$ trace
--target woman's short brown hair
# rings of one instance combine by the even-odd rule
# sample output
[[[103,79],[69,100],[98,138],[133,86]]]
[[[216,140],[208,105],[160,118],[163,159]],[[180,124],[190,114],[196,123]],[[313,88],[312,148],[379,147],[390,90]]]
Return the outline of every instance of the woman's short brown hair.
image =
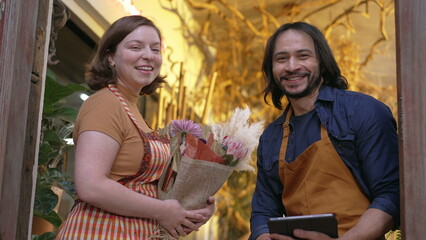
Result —
[[[115,53],[118,45],[126,36],[140,26],[149,26],[155,29],[161,41],[161,32],[152,21],[145,17],[138,15],[133,15],[120,18],[111,25],[103,35],[98,45],[94,58],[88,65],[85,75],[85,79],[91,89],[98,90],[112,83],[113,85],[117,80],[115,68],[110,66],[108,59],[109,56]],[[140,95],[146,94],[148,95],[153,94],[160,85],[165,82],[164,77],[159,75],[152,83],[142,88]]]

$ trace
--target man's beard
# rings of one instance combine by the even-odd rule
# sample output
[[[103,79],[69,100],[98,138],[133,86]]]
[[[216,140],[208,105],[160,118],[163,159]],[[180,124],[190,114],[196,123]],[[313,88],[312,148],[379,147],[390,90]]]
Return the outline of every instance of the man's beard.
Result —
[[[300,98],[305,97],[309,95],[313,92],[319,87],[322,82],[321,77],[319,74],[318,77],[313,80],[312,79],[308,79],[308,84],[306,88],[302,91],[298,93],[292,93],[288,92],[285,88],[281,87],[283,94],[289,98]]]

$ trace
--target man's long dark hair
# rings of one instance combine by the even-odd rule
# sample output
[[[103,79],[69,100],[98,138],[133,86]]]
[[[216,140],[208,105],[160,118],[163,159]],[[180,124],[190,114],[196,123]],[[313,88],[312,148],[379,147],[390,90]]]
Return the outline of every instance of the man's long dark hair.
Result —
[[[275,47],[276,41],[279,35],[284,32],[291,29],[305,32],[307,34],[313,39],[317,58],[319,62],[320,74],[324,81],[321,86],[329,86],[341,89],[348,89],[348,83],[345,77],[341,75],[340,69],[328,44],[326,39],[319,29],[305,22],[294,22],[285,24],[278,28],[274,34],[269,39],[266,46],[262,67],[264,77],[267,82],[267,85],[264,91],[264,101],[268,104],[267,97],[271,93],[273,103],[276,108],[282,109],[281,99],[285,95],[275,81],[272,69],[274,49]]]

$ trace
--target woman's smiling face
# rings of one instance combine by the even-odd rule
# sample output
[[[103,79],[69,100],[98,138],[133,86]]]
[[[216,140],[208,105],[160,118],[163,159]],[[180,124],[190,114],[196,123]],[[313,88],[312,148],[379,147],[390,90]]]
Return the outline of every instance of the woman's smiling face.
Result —
[[[155,29],[149,26],[140,26],[126,36],[117,46],[115,53],[108,57],[110,65],[116,69],[117,75],[117,82],[125,86],[133,92],[139,94],[142,88],[153,82],[155,78],[159,75],[162,63],[161,46],[161,41],[160,37]]]

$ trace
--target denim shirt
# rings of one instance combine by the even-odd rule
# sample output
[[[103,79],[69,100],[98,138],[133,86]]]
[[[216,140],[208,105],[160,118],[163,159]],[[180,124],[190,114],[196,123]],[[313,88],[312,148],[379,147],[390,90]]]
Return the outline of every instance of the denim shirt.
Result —
[[[380,209],[392,216],[395,226],[399,226],[400,211],[399,182],[398,139],[396,128],[396,123],[390,110],[386,105],[370,96],[360,93],[333,88],[325,86],[321,89],[315,104],[315,110],[320,120],[327,130],[335,149],[358,182],[361,188],[371,203],[370,208]],[[252,210],[250,222],[251,226],[251,233],[250,240],[256,239],[260,234],[269,232],[267,224],[269,218],[282,216],[286,212],[282,202],[283,185],[280,180],[278,170],[278,160],[283,134],[282,124],[284,123],[287,110],[282,115],[266,127],[260,138],[257,154],[257,165],[258,171],[256,187],[252,200]]]

